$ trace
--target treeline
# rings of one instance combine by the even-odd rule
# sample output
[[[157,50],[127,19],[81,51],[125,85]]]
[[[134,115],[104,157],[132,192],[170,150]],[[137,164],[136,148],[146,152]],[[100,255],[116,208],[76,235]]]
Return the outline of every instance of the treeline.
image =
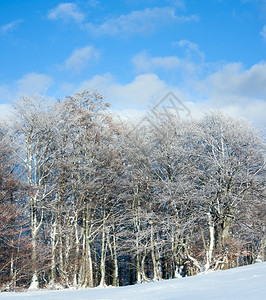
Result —
[[[153,114],[153,118],[137,127],[115,120],[107,109],[109,105],[96,91],[85,91],[53,103],[40,96],[24,97],[16,104],[14,118],[0,128],[0,283],[2,290],[24,288],[92,287],[110,285],[116,286],[187,276],[205,271],[232,267],[264,260],[265,256],[265,226],[266,222],[265,183],[265,142],[249,124],[242,120],[236,120],[219,113],[208,113],[199,121],[181,122],[171,114]]]

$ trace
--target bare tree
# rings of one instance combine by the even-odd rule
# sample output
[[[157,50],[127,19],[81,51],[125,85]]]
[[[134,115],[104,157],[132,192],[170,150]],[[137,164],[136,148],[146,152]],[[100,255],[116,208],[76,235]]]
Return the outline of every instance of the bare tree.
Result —
[[[29,204],[31,231],[31,238],[32,252],[31,261],[33,272],[30,288],[38,288],[38,269],[37,265],[38,257],[37,251],[38,243],[38,235],[44,220],[44,203],[53,192],[53,188],[50,182],[50,173],[53,153],[51,148],[53,144],[52,140],[53,136],[54,125],[51,118],[50,108],[45,98],[38,96],[22,97],[20,101],[15,105],[16,120],[13,124],[13,138],[17,145],[16,154],[20,165],[24,172],[26,181],[31,188],[32,192],[30,198]]]
[[[199,182],[201,189],[203,204],[205,206],[208,226],[209,230],[209,246],[206,256],[206,261],[205,270],[209,269],[210,267],[224,262],[228,252],[235,249],[230,249],[230,241],[232,241],[232,228],[235,222],[241,222],[245,223],[246,216],[241,216],[240,211],[244,213],[243,208],[247,206],[255,207],[257,203],[262,201],[261,194],[261,175],[265,167],[265,162],[263,156],[263,142],[250,126],[249,124],[242,120],[235,120],[218,113],[216,114],[211,113],[204,118],[199,125],[201,137],[199,139],[200,143],[199,147],[201,156],[198,167],[204,170],[199,177]]]
[[[27,235],[28,223],[23,211],[25,207],[25,197],[29,191],[27,185],[24,184],[20,177],[11,143],[10,142],[8,132],[1,127],[0,130],[0,208],[1,212],[0,225],[0,232],[1,248],[0,255],[1,261],[0,268],[1,280],[0,284],[3,285],[3,289],[9,290],[14,290],[17,286],[21,285],[21,280],[25,274],[26,271],[29,271],[29,264],[23,265],[24,260],[23,256],[27,257],[27,246],[28,248]]]
[[[95,91],[85,91],[52,103],[40,96],[23,97],[16,105],[16,118],[10,126],[10,133],[6,134],[1,128],[0,151],[0,205],[3,210],[0,220],[0,236],[4,246],[1,270],[9,275],[3,280],[14,287],[31,267],[31,277],[28,283],[31,288],[44,287],[54,288],[65,287],[87,287],[141,283],[196,274],[200,272],[265,260],[265,144],[256,131],[245,121],[231,118],[219,113],[209,113],[198,121],[181,122],[174,115],[158,112],[134,129],[127,124],[118,125],[107,111],[109,104],[104,101],[104,97]],[[30,238],[24,231],[27,221],[30,227]],[[28,207],[24,214],[23,207]]]

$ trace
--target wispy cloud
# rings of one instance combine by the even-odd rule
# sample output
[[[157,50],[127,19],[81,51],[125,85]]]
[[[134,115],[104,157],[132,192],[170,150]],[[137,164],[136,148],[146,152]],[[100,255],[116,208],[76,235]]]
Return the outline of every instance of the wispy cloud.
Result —
[[[5,34],[9,33],[13,31],[17,28],[19,24],[23,22],[23,19],[18,19],[16,20],[11,22],[3,25],[1,26],[0,27],[0,32],[1,34]]]
[[[88,23],[84,25],[88,32],[92,34],[99,35],[129,35],[137,33],[138,34],[144,34],[144,35],[152,33],[159,27],[175,23],[183,23],[188,22],[195,21],[199,18],[195,15],[183,16],[176,15],[175,9],[170,7],[155,7],[153,8],[148,8],[144,10],[132,11],[131,13],[114,18],[109,19],[105,22],[99,25],[96,25],[92,23]]]
[[[76,73],[78,73],[83,69],[87,67],[88,63],[92,60],[97,60],[99,56],[99,51],[97,50],[92,46],[88,46],[74,50],[70,57],[65,61],[64,66],[67,69],[72,71]]]
[[[199,56],[203,61],[205,57],[205,56],[203,52],[199,49],[198,45],[188,40],[181,40],[177,42],[174,42],[173,45],[175,46],[182,47],[188,49],[188,50],[193,52]]]
[[[266,7],[266,0],[241,0],[242,3],[253,3],[257,5]]]
[[[52,20],[56,20],[60,19],[67,22],[68,21],[74,21],[78,23],[82,22],[84,19],[84,14],[83,14],[75,3],[60,3],[54,8],[49,11],[47,17]]]
[[[89,0],[88,3],[90,6],[95,7],[100,5],[100,1],[98,0]]]
[[[170,4],[172,6],[173,6],[184,9],[185,8],[185,4],[184,0],[166,0],[166,2]]]
[[[250,102],[250,99],[266,99],[266,88],[265,84],[266,80],[266,62],[262,62],[252,66],[250,69],[244,69],[242,63],[230,63],[224,66],[218,71],[211,74],[202,82],[204,87],[205,92],[210,96],[220,99],[223,103],[226,101],[230,102],[233,99],[239,103],[243,103],[245,100]]]
[[[19,79],[12,82],[0,85],[0,102],[2,101],[4,102],[18,100],[20,96],[25,96],[36,94],[40,94],[45,95],[50,87],[54,84],[54,79],[50,76],[46,74],[34,73],[26,73]]]
[[[45,94],[47,90],[53,83],[53,79],[52,77],[45,74],[33,73],[29,73],[27,74],[26,74],[20,79],[15,82],[15,89],[18,96],[23,95],[41,94]]]
[[[262,36],[264,41],[266,41],[266,26],[265,24],[261,32],[260,33]]]
[[[136,71],[139,72],[149,72],[153,71],[157,69],[161,69],[170,70],[175,69],[181,66],[182,62],[182,60],[176,56],[169,56],[161,57],[163,56],[153,57],[149,56],[146,52],[141,52],[133,57],[132,61]]]
[[[12,112],[12,106],[9,104],[0,104],[0,121],[3,120],[7,120],[11,114]]]
[[[168,71],[166,72],[172,71],[180,74],[181,73],[184,75],[194,73],[196,65],[191,61],[186,59],[183,59],[177,56],[157,56],[153,57],[148,54],[144,51],[143,51],[133,57],[132,62],[137,73],[143,73],[143,72],[147,73],[159,71]]]

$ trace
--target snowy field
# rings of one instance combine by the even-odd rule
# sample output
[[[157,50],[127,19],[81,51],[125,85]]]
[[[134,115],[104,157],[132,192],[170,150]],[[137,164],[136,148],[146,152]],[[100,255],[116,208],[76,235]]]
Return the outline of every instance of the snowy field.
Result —
[[[266,262],[258,264],[222,271],[194,276],[186,278],[169,280],[158,282],[154,282],[147,284],[115,288],[100,288],[77,290],[42,291],[19,293],[0,293],[0,299],[12,299],[21,300],[25,299],[40,300],[53,299],[76,300],[133,300],[153,300],[157,299],[166,300],[189,299],[192,300],[205,299],[219,300],[224,299],[229,300],[246,299],[250,300],[255,299],[262,300],[266,299]]]

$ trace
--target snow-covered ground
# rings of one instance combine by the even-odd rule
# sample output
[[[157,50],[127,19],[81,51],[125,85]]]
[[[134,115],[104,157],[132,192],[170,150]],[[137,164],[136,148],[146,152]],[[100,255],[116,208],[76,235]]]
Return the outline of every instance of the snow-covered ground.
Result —
[[[205,274],[201,274],[196,276],[179,279],[168,280],[159,282],[154,282],[147,284],[115,288],[100,288],[77,290],[43,291],[39,291],[20,293],[0,293],[0,299],[12,299],[21,300],[25,299],[40,300],[44,299],[85,300],[136,300],[153,300],[157,299],[166,300],[189,299],[192,300],[205,299],[219,300],[224,299],[229,300],[246,299],[251,300],[256,299],[261,300],[266,299],[266,262],[257,264],[228,270]]]

